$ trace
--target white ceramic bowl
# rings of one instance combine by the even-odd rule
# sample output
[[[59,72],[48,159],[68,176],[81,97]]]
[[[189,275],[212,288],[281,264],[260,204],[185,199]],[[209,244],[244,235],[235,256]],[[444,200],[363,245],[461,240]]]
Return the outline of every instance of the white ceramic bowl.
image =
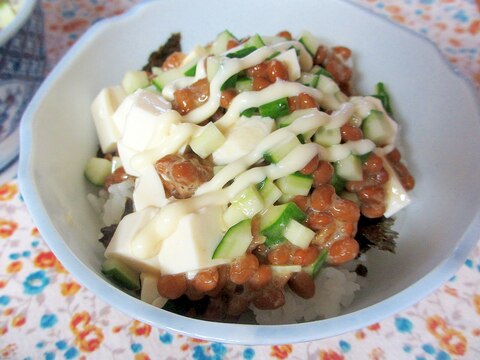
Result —
[[[180,0],[149,2],[119,17],[96,24],[67,54],[42,86],[24,116],[21,131],[20,181],[23,196],[41,233],[60,260],[75,277],[101,298],[131,316],[159,327],[206,339],[247,344],[268,344],[305,341],[335,335],[365,326],[397,312],[417,302],[452,276],[462,263],[480,236],[480,153],[477,148],[480,137],[480,111],[470,85],[457,75],[429,42],[347,2],[335,0],[319,2],[305,0],[293,2],[275,0],[231,2],[212,0],[197,2]],[[126,70],[140,68],[150,53],[174,31],[182,32],[184,49],[189,49],[196,43],[204,44],[225,28],[241,36],[253,33],[272,34],[286,28],[296,35],[305,28],[333,43],[346,45],[354,50],[357,73],[356,86],[363,94],[371,93],[376,82],[383,81],[388,85],[393,98],[394,110],[401,125],[405,157],[417,181],[412,204],[399,217],[396,230],[400,231],[397,254],[373,253],[369,270],[369,284],[342,315],[332,319],[281,326],[263,326],[207,322],[176,315],[141,302],[111,285],[100,273],[104,247],[97,241],[99,223],[86,198],[89,187],[83,177],[84,164],[97,150],[97,141],[89,110],[91,102],[102,87],[118,83]]]

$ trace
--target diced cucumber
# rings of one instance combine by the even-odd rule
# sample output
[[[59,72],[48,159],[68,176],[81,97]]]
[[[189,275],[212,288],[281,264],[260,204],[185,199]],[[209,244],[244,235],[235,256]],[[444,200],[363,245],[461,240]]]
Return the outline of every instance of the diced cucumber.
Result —
[[[214,55],[218,55],[226,51],[227,51],[228,42],[231,40],[238,41],[234,35],[229,31],[228,30],[224,30],[224,31],[219,34],[218,34],[216,39],[212,44],[210,48],[210,52]]]
[[[316,65],[311,69],[311,73],[317,75],[322,75],[330,78],[334,78],[333,77],[330,72],[329,72],[324,68],[322,66]]]
[[[192,77],[195,76],[196,72],[196,70],[197,64],[194,64],[194,65],[184,72],[184,75],[188,77]]]
[[[252,79],[247,77],[242,77],[244,78],[238,78],[236,84],[235,83],[235,88],[238,92],[251,91],[252,91],[253,87],[253,81]]]
[[[338,194],[344,191],[346,184],[346,180],[342,178],[334,171],[331,181],[332,186],[334,186],[335,190],[336,193]]]
[[[190,146],[195,153],[204,159],[207,157],[220,147],[222,146],[225,141],[225,137],[216,126],[213,122],[210,122],[202,128],[200,132],[195,135],[190,142]]]
[[[383,146],[388,144],[392,142],[395,136],[395,129],[382,111],[375,110],[371,110],[369,114],[363,121],[361,126],[364,136],[374,142],[378,146]]]
[[[278,204],[285,204],[289,202],[291,202],[294,197],[294,195],[286,194],[282,193],[282,194],[277,201]]]
[[[206,62],[207,81],[211,82],[213,78],[216,74],[218,71],[220,67],[220,61],[218,57],[207,57]]]
[[[328,257],[328,250],[323,250],[319,255],[315,261],[311,264],[303,268],[303,270],[309,274],[312,278],[314,278],[319,274],[322,267]]]
[[[299,82],[304,85],[316,88],[317,85],[319,80],[319,75],[314,74],[310,73],[302,73],[302,75],[300,77]]]
[[[266,58],[267,62],[269,60],[271,60],[281,54],[281,52],[279,51],[275,51],[273,54]]]
[[[317,50],[320,45],[320,43],[318,39],[311,33],[307,31],[305,31],[300,35],[299,40],[310,54],[313,58],[316,54]]]
[[[233,259],[240,256],[244,255],[250,244],[252,240],[251,225],[251,219],[246,219],[230,227],[218,245],[213,254],[212,259]]]
[[[92,157],[87,163],[84,170],[84,174],[88,181],[97,186],[103,186],[108,175],[112,174],[112,161],[102,158]]]
[[[247,117],[251,117],[257,113],[258,112],[258,108],[252,107],[253,108],[249,108],[242,111],[240,115],[243,116]]]
[[[271,265],[272,275],[273,277],[277,276],[284,277],[282,276],[287,276],[293,273],[300,272],[303,268],[299,265]]]
[[[152,84],[160,91],[162,91],[165,86],[169,83],[173,81],[181,78],[184,77],[184,73],[185,72],[180,69],[173,69],[168,71],[164,71],[152,79]]]
[[[376,84],[376,94],[373,96],[381,100],[383,106],[389,115],[393,115],[393,111],[392,110],[390,101],[390,97],[386,89],[384,83],[380,82]]]
[[[284,232],[289,223],[292,219],[298,221],[302,222],[305,220],[306,216],[296,204],[291,202],[281,205],[269,207],[261,217],[260,228],[262,235],[267,237],[265,244],[269,247],[284,241]]]
[[[160,68],[162,67],[152,67],[151,69],[151,73],[156,76],[162,73],[164,71]]]
[[[304,109],[296,110],[289,114],[280,118],[276,119],[276,123],[278,128],[287,127],[285,126],[291,125],[294,121],[303,116],[317,112],[317,109],[311,108],[307,109]]]
[[[302,137],[299,139],[302,144],[306,143],[311,142],[311,138],[315,135],[316,131],[316,129],[313,129],[305,133],[301,134],[298,135]]]
[[[122,81],[122,85],[125,91],[129,94],[133,93],[136,89],[147,87],[150,83],[146,71],[129,71],[125,73]]]
[[[310,175],[306,175],[299,172],[294,173],[280,178],[275,181],[275,183],[280,190],[281,190],[283,194],[294,195],[292,196],[301,195],[305,196],[309,193],[313,183],[313,177]]]
[[[221,87],[221,91],[232,88],[235,88],[238,76],[238,74],[235,74],[229,78],[223,83]]]
[[[275,185],[271,179],[267,178],[265,178],[262,182],[257,185],[258,190],[264,201],[264,206],[268,206],[272,205],[281,197],[282,193],[280,189]]]
[[[314,141],[319,144],[326,147],[338,144],[340,144],[341,140],[341,133],[340,128],[336,128],[328,129],[323,127],[319,127],[315,133],[314,137]]]
[[[340,177],[348,181],[360,181],[363,179],[362,162],[358,155],[351,154],[345,158],[335,162],[334,165],[335,173]]]
[[[284,97],[286,98],[281,98],[265,104],[261,105],[259,108],[260,115],[263,117],[269,117],[273,119],[276,119],[282,116],[289,115],[290,111],[288,103],[288,98]]]
[[[360,202],[358,197],[356,193],[354,193],[347,191],[342,191],[339,196],[344,199],[349,200],[357,204],[358,205],[360,205]]]
[[[252,218],[256,214],[263,210],[264,206],[263,198],[260,194],[255,185],[252,184],[243,190],[235,196],[232,200],[232,205],[236,204],[240,209],[247,217]]]
[[[319,79],[316,88],[325,93],[330,94],[335,94],[340,91],[340,88],[339,88],[337,83],[331,78],[327,76],[323,75],[319,75]]]
[[[227,55],[228,58],[242,58],[247,56],[256,50],[258,49],[254,46],[248,46],[250,47],[245,47],[235,52],[229,53]]]
[[[303,249],[307,248],[310,244],[315,235],[314,231],[294,220],[291,220],[287,226],[284,235],[285,238],[293,244]]]
[[[279,55],[275,57],[275,60],[280,61],[286,68],[288,73],[288,77],[290,81],[295,81],[300,78],[301,74],[301,70],[299,61],[296,49],[292,48],[279,54]]]
[[[259,34],[256,34],[251,37],[247,41],[244,45],[244,48],[247,48],[252,46],[256,48],[257,49],[262,47],[265,46],[265,43]]]
[[[227,227],[228,228],[232,226],[245,219],[248,219],[248,216],[244,214],[244,213],[240,207],[239,204],[231,204],[224,213],[223,216],[223,220]]]
[[[106,259],[102,265],[101,270],[107,277],[111,278],[114,282],[120,286],[129,290],[140,290],[140,278],[139,273],[130,268],[118,259],[110,258]]]
[[[269,163],[277,163],[293,150],[296,146],[300,145],[300,142],[296,136],[292,136],[287,142],[281,143],[275,145],[264,153],[263,156],[264,160]]]

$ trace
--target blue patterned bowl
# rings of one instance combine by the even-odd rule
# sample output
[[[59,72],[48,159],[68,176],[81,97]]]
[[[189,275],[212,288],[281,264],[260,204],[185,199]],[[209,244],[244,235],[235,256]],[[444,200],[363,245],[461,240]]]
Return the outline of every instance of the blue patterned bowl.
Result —
[[[19,147],[19,125],[23,112],[43,78],[44,74],[46,58],[43,43],[43,15],[39,3],[34,0],[25,0],[24,5],[12,23],[0,31],[0,172],[8,167],[18,157]]]

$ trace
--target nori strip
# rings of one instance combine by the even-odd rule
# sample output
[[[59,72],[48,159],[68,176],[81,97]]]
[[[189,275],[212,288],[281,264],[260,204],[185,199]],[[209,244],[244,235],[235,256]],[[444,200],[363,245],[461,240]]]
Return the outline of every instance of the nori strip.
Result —
[[[164,62],[168,56],[177,51],[181,51],[181,33],[173,33],[170,37],[165,44],[161,45],[158,50],[151,53],[148,60],[147,64],[143,66],[142,70],[150,72],[152,71],[152,67],[161,67]]]
[[[371,248],[374,248],[395,253],[396,244],[395,241],[398,236],[397,232],[391,229],[394,223],[394,219],[383,217],[370,219],[362,215],[359,220],[357,234],[355,238],[359,243],[361,252],[364,252]]]

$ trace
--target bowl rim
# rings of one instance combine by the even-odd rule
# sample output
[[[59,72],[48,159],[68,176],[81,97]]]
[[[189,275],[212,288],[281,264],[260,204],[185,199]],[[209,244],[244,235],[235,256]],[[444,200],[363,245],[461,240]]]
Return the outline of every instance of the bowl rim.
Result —
[[[154,326],[188,336],[239,345],[269,345],[281,343],[293,343],[317,340],[356,330],[393,315],[413,305],[428,295],[452,277],[464,262],[468,255],[479,239],[480,229],[480,207],[463,234],[452,254],[419,280],[393,296],[365,308],[332,318],[303,323],[282,325],[256,325],[220,323],[194,319],[174,314],[145,303],[140,300],[130,296],[112,285],[85,266],[64,242],[48,215],[37,190],[32,161],[28,155],[32,150],[32,131],[36,111],[41,105],[50,87],[81,51],[83,47],[93,41],[97,33],[103,31],[113,23],[126,21],[137,13],[148,7],[153,0],[149,0],[134,6],[123,14],[97,22],[77,41],[55,67],[37,92],[24,114],[20,127],[21,145],[19,168],[19,181],[21,193],[34,222],[48,245],[61,262],[68,264],[68,271],[82,284],[108,304],[136,319]],[[417,33],[348,0],[341,0],[345,3],[380,19],[388,26],[393,26],[409,33],[422,41],[443,60],[444,65],[455,74],[458,79],[467,83],[470,91],[474,91],[473,84],[461,74],[446,59],[432,41]],[[477,97],[473,97],[474,107],[480,121],[480,102]]]
[[[14,36],[23,26],[31,15],[38,0],[25,0],[19,12],[15,17],[13,21],[9,23],[6,27],[0,30],[0,46],[2,46]]]

